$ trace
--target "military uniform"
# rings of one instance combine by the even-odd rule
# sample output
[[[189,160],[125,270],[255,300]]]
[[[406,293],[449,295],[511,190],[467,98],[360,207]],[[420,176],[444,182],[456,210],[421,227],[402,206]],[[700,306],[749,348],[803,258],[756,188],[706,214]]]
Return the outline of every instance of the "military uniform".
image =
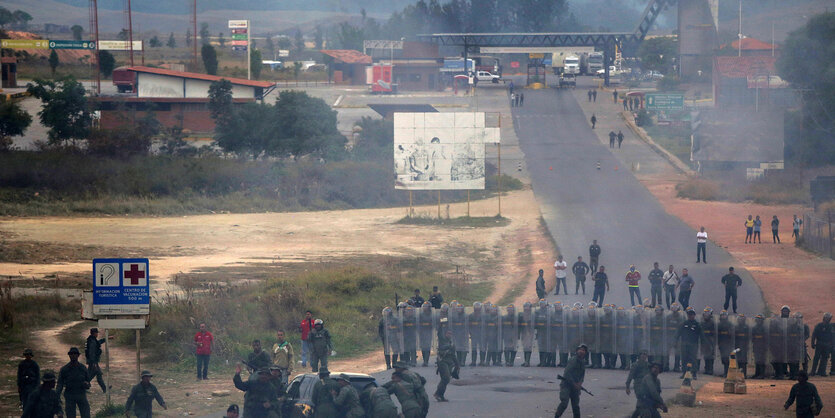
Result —
[[[60,368],[56,392],[60,395],[63,391],[65,404],[65,414],[66,418],[75,418],[77,408],[82,418],[90,418],[90,406],[86,395],[86,391],[89,387],[89,381],[91,380],[88,375],[87,368],[82,364],[78,362],[71,362]]]
[[[453,370],[461,367],[456,356],[455,345],[444,337],[443,339],[439,339],[438,355],[436,360],[437,372],[440,377],[440,379],[434,395],[437,399],[444,400],[444,397],[447,386],[451,379]]]
[[[140,383],[133,387],[126,402],[125,409],[127,411],[133,410],[134,415],[138,418],[152,418],[152,403],[154,399],[161,405],[166,404],[154,384],[148,383],[147,385]],[[249,406],[245,403],[245,416],[256,416],[254,415],[249,415]],[[239,375],[236,375],[239,380]]]
[[[529,367],[532,351],[534,337],[533,314],[530,303],[526,303],[523,308],[523,312],[519,313],[518,322],[520,341],[523,351],[524,358],[523,367]]]
[[[369,385],[363,392],[362,396],[360,397],[368,418],[398,418],[398,410],[391,398],[389,393],[385,388]]]
[[[17,385],[19,396],[20,405],[25,405],[28,398],[31,393],[38,390],[38,386],[40,378],[40,371],[38,363],[31,359],[24,359],[18,364],[17,379]]]
[[[648,372],[636,386],[636,393],[637,401],[636,410],[632,416],[643,418],[655,418],[660,416],[657,410],[659,405],[665,405],[661,394],[661,384],[659,378]]]
[[[359,396],[355,388],[354,389],[349,382],[349,385],[345,385],[338,389],[338,394],[334,399],[334,403],[337,407],[340,413],[339,416],[346,418],[365,418],[365,412],[361,406],[359,400]]]
[[[808,326],[802,323],[802,317],[795,316],[787,321],[787,361],[789,368],[789,377],[792,381],[796,379],[797,373],[800,369],[800,364],[806,362],[805,342],[809,335]]]
[[[727,376],[729,365],[730,354],[735,349],[734,345],[734,334],[733,325],[728,318],[727,313],[723,311],[720,315],[720,319],[717,328],[717,344],[720,355],[720,359],[723,365],[723,377]]]
[[[24,403],[24,408],[22,418],[52,418],[56,416],[63,416],[59,394],[54,390],[41,387],[30,393],[27,399]]]
[[[323,328],[319,329],[314,328],[308,335],[308,340],[311,346],[311,363],[313,372],[317,372],[319,368],[319,363],[322,367],[327,368],[328,361],[328,357],[333,348],[329,331]]]
[[[565,336],[564,310],[560,302],[553,303],[548,322],[548,326],[550,351],[547,356],[547,361],[546,365],[552,367],[564,367],[568,360],[568,353],[566,349]],[[557,364],[557,357],[559,353],[559,364]]]
[[[823,406],[822,402],[815,385],[808,382],[798,382],[792,386],[789,397],[784,406],[787,410],[796,400],[796,416],[799,418],[812,418],[816,415],[815,410],[819,413]]]
[[[501,335],[502,339],[501,343],[503,348],[505,366],[513,366],[515,361],[519,336],[517,321],[518,317],[514,307],[511,305],[506,308],[506,313],[502,316],[501,323]]]
[[[394,394],[397,398],[400,404],[404,418],[423,418],[423,413],[420,405],[415,395],[415,387],[405,379],[399,382],[390,381],[382,386],[391,394]]]
[[[565,331],[566,339],[566,347],[575,347],[582,343],[582,338],[583,338],[581,326],[581,315],[584,313],[576,306],[569,311],[562,314],[567,315]],[[588,360],[587,357],[584,362]]]
[[[625,370],[630,365],[632,345],[632,317],[620,306],[616,312],[616,330],[615,328],[617,342],[616,355],[619,355],[621,363],[620,369]],[[612,361],[612,367],[616,367],[616,361]]]
[[[739,369],[742,373],[744,378],[747,378],[747,367],[750,349],[749,349],[751,332],[749,327],[746,322],[744,315],[740,315],[737,319],[737,323],[734,327],[734,346],[740,350],[736,353],[736,358]]]
[[[450,329],[453,333],[453,341],[457,351],[456,352],[458,360],[462,367],[466,365],[467,350],[469,346],[469,336],[467,328],[467,319],[463,305],[457,304],[452,309],[449,321]]]
[[[810,373],[811,377],[816,375],[827,376],[827,364],[833,344],[833,328],[830,322],[825,321],[817,324],[814,329],[811,339],[811,346],[815,351],[812,368]]]
[[[384,348],[384,353],[387,369],[391,369],[391,365],[399,360],[397,359],[402,351],[402,324],[399,318],[393,314],[391,308],[386,307],[383,311],[378,327],[378,333]]]
[[[665,329],[667,345],[667,350],[663,360],[664,371],[669,371],[669,354],[672,353],[674,357],[673,370],[675,372],[681,372],[681,355],[678,342],[674,337],[679,328],[685,319],[683,313],[679,310],[680,306],[676,305],[667,316],[666,320]]]
[[[331,391],[333,390],[338,391],[339,389],[338,384],[329,377],[324,377],[315,383],[312,392],[312,401],[314,409],[314,418],[330,418],[338,416],[337,409],[333,399]]]
[[[88,369],[88,373],[91,380],[94,376],[103,392],[106,392],[106,386],[103,378],[103,374],[99,365],[102,352],[101,345],[107,341],[104,339],[98,339],[92,335],[89,335],[86,341],[85,350],[85,356]]]
[[[636,396],[638,396],[638,387],[646,375],[650,374],[650,367],[648,362],[643,360],[639,357],[637,361],[634,363],[632,365],[626,381],[626,388],[629,389],[632,382],[634,382],[636,391]]]
[[[704,341],[704,337],[701,326],[697,320],[688,318],[681,325],[677,331],[675,339],[681,341],[682,379],[688,370],[687,364],[693,365],[689,368],[694,379],[697,377],[698,370],[697,355],[699,348],[699,344]]]
[[[252,376],[254,376],[256,371],[263,369],[268,369],[272,362],[269,355],[266,351],[262,350],[257,353],[253,352],[249,352],[247,359],[248,367],[253,370]]]
[[[501,366],[500,355],[500,349],[501,345],[500,338],[500,333],[501,319],[498,312],[498,307],[492,306],[485,311],[485,343],[487,354],[486,365]]]
[[[417,332],[417,328],[418,324],[415,309],[411,306],[406,306],[401,310],[403,331],[403,349],[401,357],[401,360],[406,362],[412,367],[416,366],[417,356],[417,341],[418,337]]]
[[[474,366],[477,364],[481,366],[485,365],[486,357],[486,347],[484,343],[484,331],[483,329],[484,321],[481,304],[476,302],[474,305],[473,313],[469,314],[467,318],[469,335],[471,344],[471,357],[472,355],[470,366]]]
[[[550,360],[549,353],[550,342],[549,337],[549,317],[548,306],[544,300],[541,300],[537,309],[534,315],[534,327],[536,331],[536,338],[539,354],[539,362],[538,367],[543,367],[548,365]]]
[[[583,338],[582,342],[588,346],[589,350],[587,359],[591,362],[591,368],[593,369],[602,367],[599,348],[598,333],[598,328],[597,309],[592,307],[586,310],[586,315],[583,321],[583,333],[582,331]]]
[[[421,408],[422,414],[424,417],[428,414],[429,406],[429,398],[425,388],[426,379],[418,373],[411,370],[403,370],[401,373],[403,380],[411,383],[414,389],[416,398]]]
[[[575,386],[580,385],[584,382],[585,368],[585,361],[578,358],[575,350],[575,355],[570,358],[564,372],[564,378],[560,384],[560,403],[555,413],[555,418],[560,417],[567,407],[570,401],[574,418],[580,417],[580,408],[579,403],[580,389]]]
[[[617,358],[616,360],[616,347],[617,343],[615,335],[615,315],[611,306],[605,306],[603,315],[600,321],[600,328],[599,332],[600,336],[600,350],[602,354],[604,362],[604,368],[609,369],[614,369]]]
[[[709,375],[713,375],[717,337],[716,324],[713,318],[712,314],[708,315],[703,315],[703,319],[701,325],[704,338],[701,348],[701,353],[705,363],[704,374]]]
[[[764,379],[765,375],[768,352],[768,341],[769,333],[764,321],[762,315],[758,315],[755,319],[755,324],[751,329],[751,344],[755,365],[755,373],[753,377],[755,379]]]
[[[632,332],[632,342],[631,359],[633,362],[637,360],[638,355],[641,351],[646,349],[645,339],[646,333],[646,328],[644,310],[641,306],[633,309]]]
[[[652,362],[656,362],[661,364],[663,369],[664,365],[668,364],[667,336],[665,327],[666,317],[660,302],[653,312],[649,314],[648,328],[649,338],[649,353]]]
[[[420,349],[422,354],[423,366],[425,367],[429,365],[429,361],[433,339],[433,322],[434,324],[432,309],[430,304],[426,302],[418,313],[418,333]]]

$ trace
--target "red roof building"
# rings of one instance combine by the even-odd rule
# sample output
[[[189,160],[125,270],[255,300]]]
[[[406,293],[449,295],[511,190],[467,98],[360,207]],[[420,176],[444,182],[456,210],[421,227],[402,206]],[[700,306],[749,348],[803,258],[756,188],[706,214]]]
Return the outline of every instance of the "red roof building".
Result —
[[[366,67],[370,66],[372,62],[372,57],[355,50],[321,50],[320,52],[329,57],[334,61],[330,64],[333,70],[333,81],[337,84],[366,85]]]
[[[775,105],[783,107],[792,107],[795,103],[794,93],[788,88],[788,84],[779,78],[775,65],[777,58],[770,56],[716,56],[713,62],[713,81],[714,103],[715,107],[742,106],[755,108],[766,105]]]
[[[779,47],[775,44],[768,43],[754,38],[743,38],[741,44],[742,49],[741,54],[743,56],[772,56],[772,50],[774,50],[775,55],[779,55]],[[740,40],[736,40],[728,44],[720,45],[720,49],[725,50],[738,51],[740,47]]]

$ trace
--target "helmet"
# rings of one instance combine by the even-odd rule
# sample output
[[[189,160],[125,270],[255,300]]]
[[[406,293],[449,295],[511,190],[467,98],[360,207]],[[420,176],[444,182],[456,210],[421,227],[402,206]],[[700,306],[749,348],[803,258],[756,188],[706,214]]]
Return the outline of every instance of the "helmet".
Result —
[[[410,305],[405,302],[401,302],[397,305],[398,309],[403,309]]]
[[[612,306],[608,304],[605,304],[603,308],[605,314],[611,314],[612,312]]]
[[[540,299],[539,302],[539,309],[544,309],[547,305],[547,301],[546,303],[545,299]]]
[[[596,309],[597,307],[597,303],[595,302],[591,302],[588,304],[588,308],[591,309]]]
[[[712,314],[713,313],[713,309],[709,306],[706,306],[703,311],[704,313],[708,313]]]
[[[720,313],[720,319],[727,319],[728,317],[728,312],[726,310],[722,310]]]
[[[474,302],[473,305],[474,312],[475,311],[481,310],[482,306],[482,303],[478,302]]]
[[[693,313],[694,315],[695,313],[695,309],[691,306],[689,307],[687,307],[686,310],[687,314]]]
[[[620,306],[616,308],[618,309],[616,310],[620,311],[624,311],[626,309],[622,306]]]
[[[780,310],[783,311],[783,310],[787,310],[791,311],[790,307],[787,305],[783,305]]]
[[[634,305],[632,309],[637,312],[642,312],[644,310],[644,306],[642,305],[636,305],[635,307]]]
[[[671,311],[676,312],[680,311],[681,309],[681,304],[680,306],[679,302],[675,302],[671,305],[670,309]]]
[[[315,319],[314,323],[314,327],[316,325],[323,325],[323,320],[319,319]]]
[[[658,313],[663,313],[664,309],[663,306],[660,305],[660,304],[655,307],[655,312]]]
[[[430,302],[427,301],[422,304],[423,309],[424,308],[430,308],[431,310],[431,306],[432,306]]]
[[[582,309],[583,307],[583,303],[581,302],[576,302],[573,304],[573,308],[576,309]]]
[[[555,311],[561,311],[563,310],[563,306],[561,302],[559,301],[558,301],[553,304]]]
[[[523,308],[526,312],[527,311],[531,310],[532,306],[530,302],[525,302],[523,306]]]
[[[803,317],[802,313],[798,312],[796,312],[793,316],[798,319],[802,319]]]
[[[824,312],[823,318],[826,319],[830,319],[832,318],[832,314],[830,312],[826,312],[825,314]]]
[[[649,298],[645,298],[642,303],[644,307],[651,307],[652,304],[651,303]]]
[[[761,314],[759,314],[755,316],[755,320],[759,321],[763,321],[764,320],[764,316]]]

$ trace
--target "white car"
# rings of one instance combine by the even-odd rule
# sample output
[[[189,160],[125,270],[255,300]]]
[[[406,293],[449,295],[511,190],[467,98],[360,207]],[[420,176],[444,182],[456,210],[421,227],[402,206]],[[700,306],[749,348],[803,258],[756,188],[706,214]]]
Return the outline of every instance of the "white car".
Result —
[[[490,82],[495,83],[499,83],[499,82],[501,78],[499,75],[495,75],[487,71],[482,71],[480,70],[476,72],[476,77],[479,82],[489,81]]]
[[[615,66],[611,66],[609,67],[609,71],[610,77],[616,75],[620,73]],[[606,77],[605,76],[605,69],[601,69],[596,71],[596,76],[600,78]]]

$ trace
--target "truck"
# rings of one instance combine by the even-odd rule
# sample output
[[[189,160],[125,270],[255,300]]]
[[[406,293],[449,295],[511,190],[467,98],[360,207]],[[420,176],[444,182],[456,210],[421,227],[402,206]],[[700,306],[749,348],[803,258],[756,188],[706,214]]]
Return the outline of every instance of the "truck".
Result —
[[[117,88],[118,92],[121,93],[133,92],[134,90],[136,74],[134,71],[129,71],[127,66],[123,66],[117,68],[113,70],[112,75],[112,79],[113,83]]]
[[[564,58],[564,67],[563,72],[564,74],[579,75],[580,73],[580,57],[576,55],[569,55]]]
[[[574,56],[581,57],[586,55],[591,52],[594,52],[594,47],[558,47],[551,50],[551,65],[554,75],[561,75],[564,71],[564,61],[566,57],[574,55]]]
[[[488,71],[477,70],[475,76],[479,82],[484,82],[499,83],[501,78],[499,75],[493,74]]]
[[[559,84],[559,88],[576,88],[576,75],[572,74],[564,73],[560,75]]]
[[[594,75],[598,72],[596,71],[603,69],[603,52],[593,52],[588,54],[588,67],[587,74]]]

